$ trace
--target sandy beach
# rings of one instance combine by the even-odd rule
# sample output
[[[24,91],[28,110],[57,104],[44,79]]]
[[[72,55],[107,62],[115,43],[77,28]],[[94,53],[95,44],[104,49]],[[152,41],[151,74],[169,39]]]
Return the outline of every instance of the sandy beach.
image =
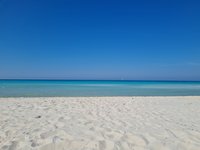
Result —
[[[171,150],[200,150],[200,97],[196,96],[192,97],[186,97],[76,97],[72,98],[68,97],[52,98],[0,98],[0,149],[3,150]]]

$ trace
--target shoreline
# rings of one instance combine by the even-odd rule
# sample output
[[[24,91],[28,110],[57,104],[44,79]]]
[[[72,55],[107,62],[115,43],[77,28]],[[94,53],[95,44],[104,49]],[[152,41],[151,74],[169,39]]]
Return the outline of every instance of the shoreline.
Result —
[[[21,96],[17,97],[13,96],[9,97],[1,97],[0,95],[0,99],[5,99],[10,98],[14,99],[17,98],[15,99],[22,98],[26,98],[24,99],[28,98],[26,99],[33,98],[116,98],[114,97],[119,98],[129,98],[134,97],[132,98],[137,97],[135,98],[142,97],[147,97],[145,98],[152,97],[158,98],[167,97],[200,97],[200,95],[186,95],[180,96],[182,95],[168,96],[158,96],[154,95],[156,96]]]
[[[197,150],[200,146],[200,96],[126,96],[112,97],[107,97],[14,97],[0,98],[0,149],[5,150],[58,150],[62,149],[73,150],[112,150],[123,149],[150,150],[170,149],[174,150],[179,149],[186,149]]]

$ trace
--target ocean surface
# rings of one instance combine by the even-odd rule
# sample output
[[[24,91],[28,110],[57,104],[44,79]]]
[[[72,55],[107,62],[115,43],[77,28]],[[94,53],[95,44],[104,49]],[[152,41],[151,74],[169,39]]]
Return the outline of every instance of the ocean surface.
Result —
[[[48,97],[79,96],[196,96],[200,95],[200,81],[90,81],[82,80],[84,81],[78,80],[0,80],[0,97]]]

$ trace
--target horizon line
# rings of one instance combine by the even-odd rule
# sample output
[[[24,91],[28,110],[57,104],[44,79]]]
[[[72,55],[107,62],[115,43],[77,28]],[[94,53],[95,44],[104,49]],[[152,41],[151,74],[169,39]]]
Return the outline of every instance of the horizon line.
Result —
[[[174,82],[172,81],[176,82],[174,81],[181,82],[200,82],[200,80],[184,80],[168,79],[65,79],[49,78],[0,78],[0,80],[39,80],[54,81],[164,81],[162,82],[166,81],[171,82],[169,81]]]

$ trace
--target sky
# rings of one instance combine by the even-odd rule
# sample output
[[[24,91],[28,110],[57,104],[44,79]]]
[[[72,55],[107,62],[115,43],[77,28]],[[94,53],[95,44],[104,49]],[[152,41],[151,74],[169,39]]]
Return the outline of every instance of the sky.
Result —
[[[132,0],[130,1],[124,0],[49,0],[0,0],[0,79],[88,79],[141,80],[200,80],[200,1],[186,0]]]

